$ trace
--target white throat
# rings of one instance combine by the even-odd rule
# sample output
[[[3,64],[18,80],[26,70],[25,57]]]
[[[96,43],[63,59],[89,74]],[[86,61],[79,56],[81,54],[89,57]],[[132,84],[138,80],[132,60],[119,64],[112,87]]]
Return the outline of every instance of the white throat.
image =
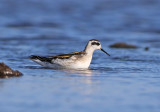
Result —
[[[84,50],[87,54],[88,55],[93,55],[93,52],[96,50],[94,48],[88,45],[87,45]]]

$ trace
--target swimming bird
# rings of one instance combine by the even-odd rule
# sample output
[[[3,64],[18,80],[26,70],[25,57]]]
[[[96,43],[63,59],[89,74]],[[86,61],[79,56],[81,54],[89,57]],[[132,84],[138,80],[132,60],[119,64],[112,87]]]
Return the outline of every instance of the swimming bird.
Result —
[[[110,56],[106,51],[102,49],[100,41],[96,40],[97,39],[92,39],[91,41],[90,39],[84,50],[83,51],[68,53],[62,54],[57,56],[53,56],[45,57],[33,55],[30,56],[30,59],[39,64],[45,67],[50,68],[62,68],[79,69],[84,69],[88,68],[91,62],[93,54],[95,50],[100,50],[104,52],[105,53]]]

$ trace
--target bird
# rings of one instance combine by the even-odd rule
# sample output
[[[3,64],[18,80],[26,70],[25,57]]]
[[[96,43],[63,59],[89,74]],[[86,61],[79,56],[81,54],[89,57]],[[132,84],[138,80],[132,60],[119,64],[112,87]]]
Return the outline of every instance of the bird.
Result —
[[[92,60],[92,57],[95,50],[100,50],[102,51],[109,56],[111,55],[109,54],[103,49],[102,49],[100,41],[99,41],[95,39],[92,39],[88,41],[87,45],[86,45],[84,50],[82,51],[75,52],[62,54],[55,56],[51,56],[45,57],[41,56],[31,55],[29,58],[33,61],[47,68],[56,68],[73,69],[88,69],[88,67],[89,67]]]

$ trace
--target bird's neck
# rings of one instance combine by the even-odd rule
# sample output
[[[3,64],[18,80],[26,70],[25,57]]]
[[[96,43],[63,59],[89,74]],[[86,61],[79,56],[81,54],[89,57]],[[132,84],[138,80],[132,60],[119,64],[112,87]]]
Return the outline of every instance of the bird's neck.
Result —
[[[93,52],[96,50],[91,47],[87,45],[84,50],[87,55],[93,55]]]

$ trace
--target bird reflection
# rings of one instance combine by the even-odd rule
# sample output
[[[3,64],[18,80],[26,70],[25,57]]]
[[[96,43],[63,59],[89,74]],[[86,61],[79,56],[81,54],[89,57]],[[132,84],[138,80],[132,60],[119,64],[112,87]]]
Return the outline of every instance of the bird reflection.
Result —
[[[72,77],[82,77],[78,79],[80,80],[84,83],[91,84],[93,83],[93,78],[94,77],[100,74],[99,73],[99,72],[94,69],[77,69],[79,70],[75,69],[77,70],[73,69],[64,69],[60,71],[67,73],[67,75],[70,75]],[[94,80],[94,81],[98,81],[96,80]]]
[[[72,86],[76,92],[80,93],[78,94],[87,95],[91,95],[91,94],[96,92],[97,90],[97,86],[98,84],[96,83],[100,83],[100,81],[98,77],[101,74],[97,71],[99,70],[91,69],[83,69],[75,70],[63,69],[62,72],[66,72],[64,73],[69,76],[66,77],[70,76],[68,77],[72,78],[68,80],[73,80],[71,82],[73,81]],[[67,81],[68,79],[68,78],[66,79]],[[88,100],[90,99],[85,99]]]
[[[70,73],[77,73],[83,75],[84,74],[88,76],[92,76],[93,70],[94,69],[62,69],[63,72]]]

